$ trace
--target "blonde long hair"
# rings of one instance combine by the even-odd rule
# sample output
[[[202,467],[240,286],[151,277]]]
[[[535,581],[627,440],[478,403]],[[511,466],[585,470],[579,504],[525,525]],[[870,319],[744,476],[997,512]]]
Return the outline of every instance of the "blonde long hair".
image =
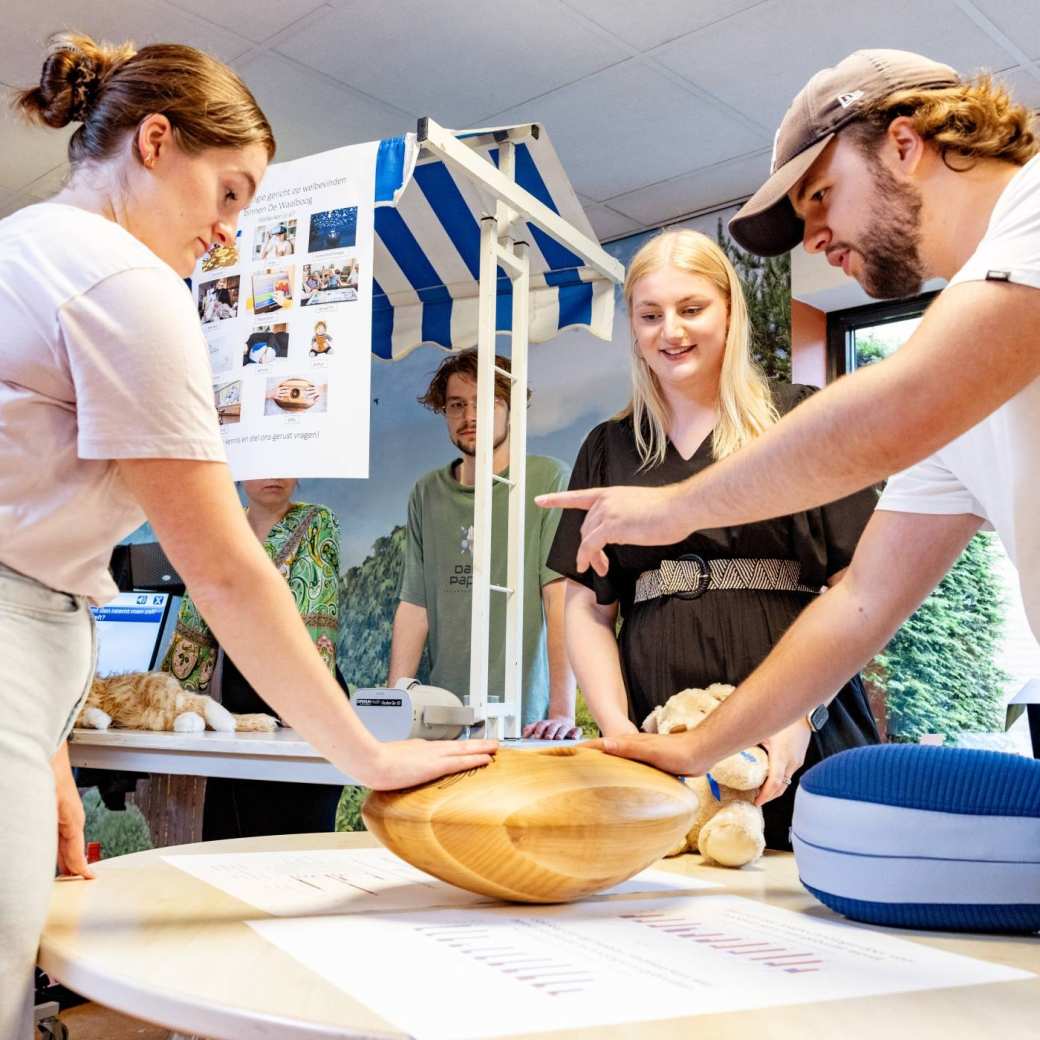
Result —
[[[984,72],[953,86],[938,88],[913,88],[901,90],[871,104],[863,113],[862,119],[851,124],[845,132],[870,154],[893,120],[901,116],[908,117],[919,134],[938,148],[948,167],[959,171],[969,168],[978,159],[995,159],[1023,165],[1040,151],[1036,118],[1027,106],[1016,102],[1006,87]]]
[[[631,323],[634,285],[643,277],[669,266],[710,280],[726,301],[728,313],[727,335],[717,397],[718,419],[712,435],[712,456],[717,460],[735,452],[779,420],[767,379],[750,358],[750,325],[745,299],[736,271],[720,247],[706,235],[689,229],[668,230],[650,239],[637,252],[628,266],[623,292]],[[667,453],[667,427],[672,415],[657,378],[641,356],[633,333],[631,363],[632,401],[616,418],[632,417],[637,449],[644,469],[661,464]]]

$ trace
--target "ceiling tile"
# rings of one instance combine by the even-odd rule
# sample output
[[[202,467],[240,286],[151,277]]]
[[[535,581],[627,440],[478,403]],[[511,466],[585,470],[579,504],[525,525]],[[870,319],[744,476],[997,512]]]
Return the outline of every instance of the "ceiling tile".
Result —
[[[374,100],[333,82],[317,73],[272,54],[262,54],[236,67],[256,97],[272,125],[278,145],[277,161],[285,161],[350,144],[365,142],[414,130],[414,120]]]
[[[84,4],[81,0],[48,0],[47,4],[35,0],[4,0],[3,33],[0,37],[0,77],[9,82],[30,84],[37,81],[41,68],[45,39],[61,27],[69,27],[101,39],[117,42],[131,39],[139,46],[149,43],[174,41],[199,47],[224,60],[229,60],[243,53],[250,45],[240,37],[155,0],[107,0],[103,3]]]
[[[770,143],[637,58],[523,105],[488,118],[494,123],[507,124],[534,121],[545,125],[575,189],[597,202],[674,175],[678,171],[691,170],[766,146]]]
[[[642,226],[637,222],[609,207],[594,203],[583,207],[586,214],[599,240],[603,241],[628,234],[640,230]]]
[[[1040,59],[1040,10],[1036,0],[973,0],[974,6],[1033,60]]]
[[[778,124],[794,95],[818,69],[839,61],[858,48],[881,47],[915,50],[967,72],[979,66],[1004,67],[1009,59],[1003,49],[982,34],[978,27],[950,0],[873,0],[867,5],[854,0],[799,0],[794,18],[791,4],[783,0],[771,0],[659,49],[654,57],[693,83],[753,119],[771,126]]]
[[[67,154],[67,141],[76,127],[72,126],[59,130],[27,124],[6,105],[0,105],[0,191],[21,191],[34,181],[63,162]]]
[[[473,126],[483,113],[498,111],[547,92],[626,58],[629,50],[590,30],[586,22],[553,0],[528,0],[524,3],[505,4],[487,0],[401,0],[381,5],[375,18],[370,0],[348,0],[333,13],[302,28],[276,47],[278,51],[409,112],[432,116],[443,125],[464,128]]]
[[[654,226],[703,209],[746,197],[759,188],[768,175],[770,156],[769,149],[657,184],[650,185],[630,193],[612,198],[609,202],[611,208],[629,217],[644,227]]]
[[[763,0],[699,0],[695,4],[685,0],[655,0],[650,15],[646,6],[627,0],[562,0],[566,5],[581,13],[638,50],[647,50],[759,4]]]
[[[332,9],[320,0],[237,0],[220,0],[219,4],[210,0],[171,0],[171,5],[190,12],[250,40],[258,42],[265,40],[283,31],[296,22],[307,17],[320,8]]]
[[[45,35],[65,24],[111,39],[179,39],[241,63],[243,74],[274,121],[282,160],[411,130],[416,116],[427,114],[454,126],[530,120],[544,123],[599,235],[609,238],[743,195],[758,185],[771,132],[793,94],[818,67],[839,59],[856,46],[907,46],[969,70],[976,67],[1007,68],[1017,63],[951,0],[695,0],[656,0],[652,6],[619,0],[526,0],[516,5],[483,0],[401,0],[380,4],[347,0],[99,0],[4,0],[4,34],[0,41],[0,81],[23,85],[37,78]],[[24,203],[59,186],[69,130],[59,131],[23,126],[6,111],[0,112],[0,208]],[[1038,0],[972,0],[980,12],[1023,51],[1040,59]],[[1025,103],[1040,107],[1040,81],[1026,69],[1011,67],[1003,76]],[[295,55],[295,59],[257,52],[256,40]],[[734,110],[764,129],[758,134]],[[634,50],[649,49],[649,57],[631,57]],[[330,76],[357,88],[339,87]]]

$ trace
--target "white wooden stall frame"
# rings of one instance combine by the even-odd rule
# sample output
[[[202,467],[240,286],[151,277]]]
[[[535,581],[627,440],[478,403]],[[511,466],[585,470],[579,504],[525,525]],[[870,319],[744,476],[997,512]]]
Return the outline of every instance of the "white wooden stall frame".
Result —
[[[417,145],[467,177],[495,201],[494,212],[481,212],[481,231],[478,310],[478,379],[469,705],[488,738],[515,739],[520,736],[522,687],[524,532],[526,493],[527,389],[529,316],[529,249],[527,223],[539,228],[579,256],[591,269],[618,284],[623,280],[624,267],[600,246],[515,182],[514,159],[516,142],[539,132],[536,123],[499,132],[499,164],[497,168],[429,117],[418,122]],[[495,703],[488,700],[488,665],[490,622],[490,593],[507,596],[504,701]],[[511,380],[511,428],[509,478],[493,473],[493,424],[495,371]],[[508,551],[506,586],[491,584],[492,492],[495,481],[508,485],[507,547]],[[497,270],[501,265],[512,281],[511,372],[504,372],[495,365]]]

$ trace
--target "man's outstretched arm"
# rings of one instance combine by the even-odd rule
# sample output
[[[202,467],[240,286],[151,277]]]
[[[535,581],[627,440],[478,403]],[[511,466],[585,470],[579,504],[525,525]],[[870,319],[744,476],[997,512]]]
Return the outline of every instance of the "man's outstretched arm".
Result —
[[[664,545],[678,542],[694,530],[731,526],[791,514],[841,498],[920,461],[982,420],[1040,375],[1040,359],[1031,330],[1040,327],[1040,291],[1024,285],[978,281],[959,284],[941,293],[908,343],[889,358],[841,379],[809,399],[747,447],[687,481],[664,488],[613,488],[561,493],[538,497],[538,505],[587,509],[577,561],[581,570],[591,564],[602,575],[608,569],[603,547],[608,544]]]
[[[647,762],[676,774],[699,775],[729,755],[769,737],[834,696],[837,691],[885,645],[902,622],[933,589],[983,522],[973,514],[935,515],[877,511],[868,523],[846,576],[801,614],[767,658],[709,718],[693,731],[665,736],[649,734],[605,738],[595,744],[607,752]]]

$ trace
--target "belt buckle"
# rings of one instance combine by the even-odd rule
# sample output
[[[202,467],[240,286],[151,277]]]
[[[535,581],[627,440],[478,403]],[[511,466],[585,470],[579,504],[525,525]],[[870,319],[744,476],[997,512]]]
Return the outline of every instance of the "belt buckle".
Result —
[[[702,596],[708,587],[710,579],[710,570],[705,560],[697,554],[683,554],[674,561],[662,561],[662,567],[665,562],[671,562],[675,564],[688,563],[696,564],[698,571],[697,585],[692,589],[671,591],[671,595],[684,600],[693,600]],[[674,572],[679,572],[680,568],[676,567]]]

